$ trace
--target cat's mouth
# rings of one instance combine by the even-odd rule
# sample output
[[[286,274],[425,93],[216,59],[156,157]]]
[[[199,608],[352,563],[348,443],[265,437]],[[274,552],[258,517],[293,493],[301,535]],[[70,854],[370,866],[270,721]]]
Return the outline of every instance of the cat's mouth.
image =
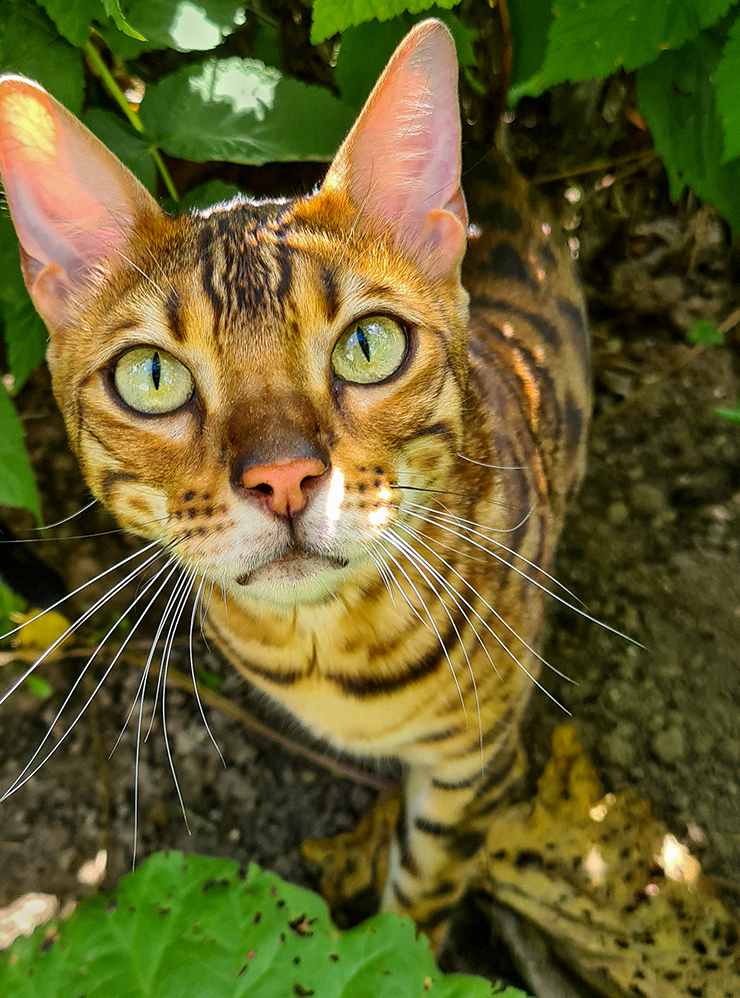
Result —
[[[349,563],[348,559],[314,552],[300,546],[295,545],[279,556],[237,577],[235,581],[237,585],[246,586],[256,583],[290,586],[307,581],[328,570],[340,570],[346,568]]]

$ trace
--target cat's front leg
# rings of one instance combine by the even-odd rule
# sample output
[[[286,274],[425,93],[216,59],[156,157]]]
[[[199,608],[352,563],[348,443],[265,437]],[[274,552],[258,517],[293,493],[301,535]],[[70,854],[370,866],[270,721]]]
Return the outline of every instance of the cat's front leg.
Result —
[[[523,771],[524,759],[516,730],[512,729],[508,737],[501,740],[490,754],[471,753],[466,760],[448,759],[433,767],[412,765],[406,774],[402,807],[391,849],[389,871],[380,908],[410,916],[429,938],[436,952],[444,940],[452,911],[485,858],[487,833],[491,814],[500,804],[507,790]]]

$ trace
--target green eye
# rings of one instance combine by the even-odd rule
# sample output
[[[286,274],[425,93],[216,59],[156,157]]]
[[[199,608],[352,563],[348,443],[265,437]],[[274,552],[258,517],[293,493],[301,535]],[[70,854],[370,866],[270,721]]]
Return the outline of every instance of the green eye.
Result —
[[[120,396],[131,408],[146,414],[163,414],[173,412],[192,398],[195,385],[190,371],[169,353],[152,347],[137,347],[126,352],[117,362],[114,373],[115,386]]]
[[[406,352],[406,335],[400,324],[385,316],[375,315],[358,320],[346,329],[337,342],[331,356],[332,369],[337,377],[349,382],[364,384],[378,383],[390,376],[399,368]]]

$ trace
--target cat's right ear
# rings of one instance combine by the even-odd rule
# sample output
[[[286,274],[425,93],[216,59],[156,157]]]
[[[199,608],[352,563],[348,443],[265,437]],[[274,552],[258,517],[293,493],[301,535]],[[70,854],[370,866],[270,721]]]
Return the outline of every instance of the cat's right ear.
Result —
[[[11,216],[20,242],[23,276],[35,306],[51,332],[65,326],[70,318],[70,309],[78,292],[104,261],[122,252],[131,237],[135,224],[153,213],[161,213],[157,203],[125,166],[86,128],[41,86],[23,77],[8,75],[0,77],[0,170]]]

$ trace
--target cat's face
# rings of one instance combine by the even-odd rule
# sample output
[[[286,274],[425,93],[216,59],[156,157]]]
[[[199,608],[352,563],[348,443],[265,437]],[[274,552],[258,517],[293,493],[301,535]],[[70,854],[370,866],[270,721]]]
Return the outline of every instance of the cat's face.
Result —
[[[55,393],[89,486],[126,528],[172,547],[173,553],[242,600],[292,605],[315,601],[376,571],[368,552],[401,515],[405,495],[419,502],[444,485],[462,443],[467,299],[459,281],[465,218],[459,187],[459,137],[456,108],[438,151],[436,111],[423,129],[408,129],[429,97],[429,60],[446,52],[449,79],[450,42],[438,25],[392,62],[335,161],[321,190],[311,197],[283,203],[239,202],[175,219],[165,216],[128,173],[44,92],[15,81],[15,108],[6,113],[6,133],[24,100],[54,138],[54,212],[38,210],[50,180],[5,150],[3,174],[21,242],[27,283],[51,334],[49,357]],[[59,249],[59,203],[69,216],[80,187],[94,206],[60,226],[65,247]],[[32,200],[37,215],[29,235],[19,220]],[[80,155],[95,159],[95,179],[74,166]],[[103,169],[109,172],[108,195],[94,188]],[[407,163],[398,142],[402,136],[410,149]]]

